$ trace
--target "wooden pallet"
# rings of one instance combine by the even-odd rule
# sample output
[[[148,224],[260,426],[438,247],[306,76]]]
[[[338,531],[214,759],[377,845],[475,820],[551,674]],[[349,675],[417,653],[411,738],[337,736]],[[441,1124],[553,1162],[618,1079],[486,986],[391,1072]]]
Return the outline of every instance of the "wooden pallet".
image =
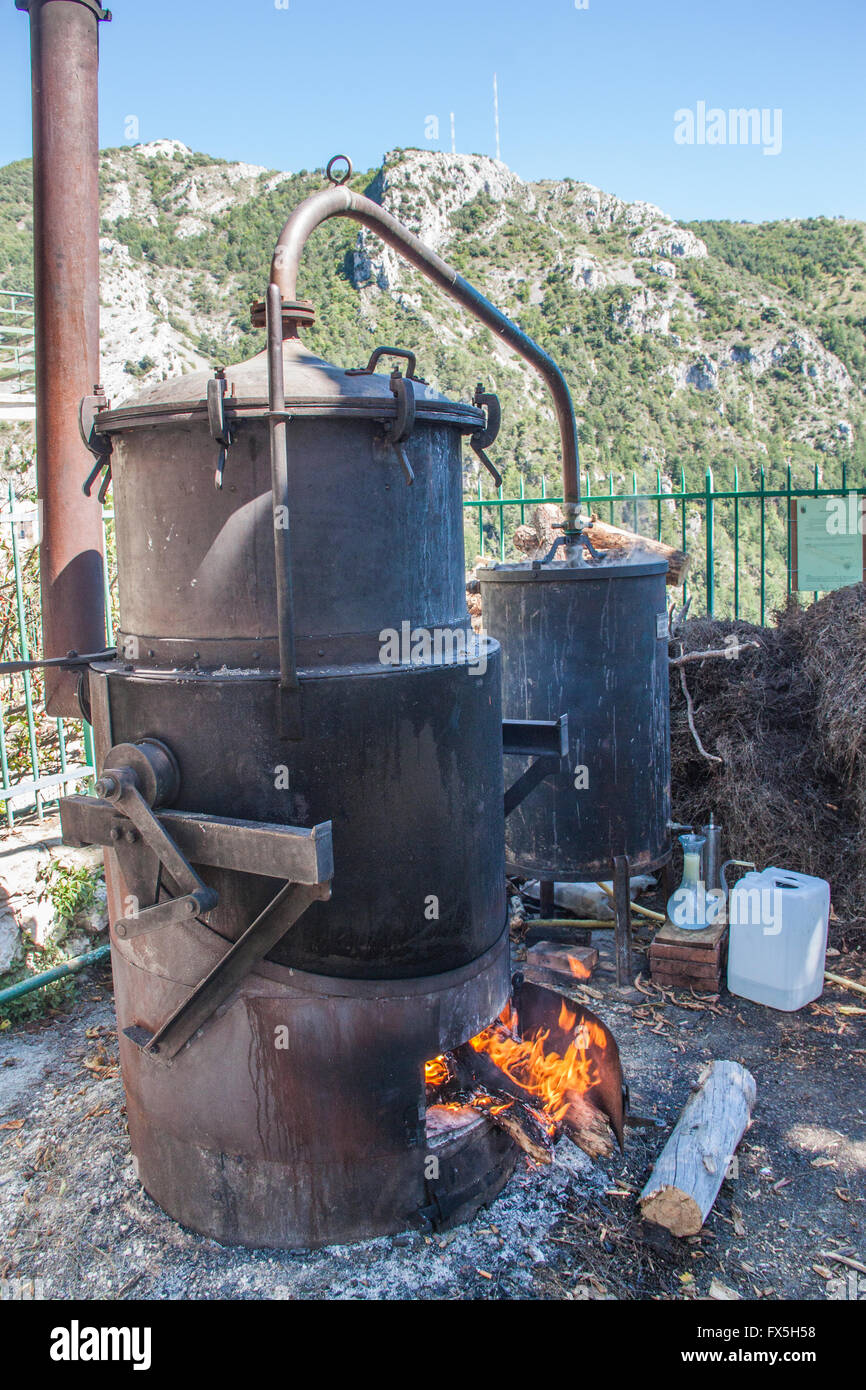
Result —
[[[660,928],[651,945],[649,954],[651,978],[655,983],[669,987],[692,988],[705,992],[714,992],[720,989],[727,950],[727,925],[720,924],[697,931],[682,930],[668,921]]]

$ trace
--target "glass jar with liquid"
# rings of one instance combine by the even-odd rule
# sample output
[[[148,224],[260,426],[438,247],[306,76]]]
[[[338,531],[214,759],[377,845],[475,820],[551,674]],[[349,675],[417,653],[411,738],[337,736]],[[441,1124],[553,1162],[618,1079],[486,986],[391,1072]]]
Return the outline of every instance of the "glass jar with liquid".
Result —
[[[683,852],[683,874],[681,882],[668,901],[667,910],[669,920],[679,928],[687,930],[701,930],[711,924],[707,907],[716,907],[715,903],[709,904],[702,874],[702,852],[706,841],[705,836],[691,833],[678,836]]]

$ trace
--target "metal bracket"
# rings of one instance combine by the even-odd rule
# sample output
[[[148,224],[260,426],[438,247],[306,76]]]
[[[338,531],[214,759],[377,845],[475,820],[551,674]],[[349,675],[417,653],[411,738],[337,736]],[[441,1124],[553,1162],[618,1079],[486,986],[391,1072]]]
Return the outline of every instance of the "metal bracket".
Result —
[[[547,554],[540,560],[536,560],[532,562],[533,571],[537,571],[552,560],[557,550],[561,547],[567,547],[571,545],[583,546],[596,560],[601,560],[606,552],[596,550],[589,538],[583,531],[568,530],[559,523],[555,529],[564,529],[564,534],[556,538]]]
[[[123,1030],[143,1051],[167,1064],[185,1046],[238,987],[246,976],[265,956],[297,921],[310,904],[317,899],[327,899],[330,894],[330,885],[305,886],[287,882],[187,998],[152,1035],[140,1026]],[[274,918],[278,907],[283,910]]]
[[[120,745],[108,753],[101,776],[96,784],[97,794],[119,810],[134,826],[144,843],[153,853],[179,894],[165,903],[156,903],[131,917],[118,919],[114,929],[120,938],[137,936],[194,915],[205,915],[217,906],[217,894],[205,884],[150,808],[176,795],[178,780],[177,768],[170,750],[156,740],[143,740],[137,745]],[[119,843],[122,834],[129,844],[136,839],[116,826],[111,840]]]
[[[505,816],[509,815],[546,777],[559,770],[568,755],[568,717],[567,712],[554,721],[503,720],[503,755],[531,756],[534,760],[519,778],[505,791]]]

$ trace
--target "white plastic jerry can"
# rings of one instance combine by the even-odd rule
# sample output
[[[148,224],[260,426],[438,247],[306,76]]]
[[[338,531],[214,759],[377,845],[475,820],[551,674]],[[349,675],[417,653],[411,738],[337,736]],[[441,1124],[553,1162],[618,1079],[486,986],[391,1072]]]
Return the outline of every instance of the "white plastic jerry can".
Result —
[[[731,889],[728,908],[730,932],[727,977],[728,989],[734,994],[782,1011],[796,1011],[822,994],[830,905],[830,885],[821,878],[771,867],[759,872],[748,872]]]

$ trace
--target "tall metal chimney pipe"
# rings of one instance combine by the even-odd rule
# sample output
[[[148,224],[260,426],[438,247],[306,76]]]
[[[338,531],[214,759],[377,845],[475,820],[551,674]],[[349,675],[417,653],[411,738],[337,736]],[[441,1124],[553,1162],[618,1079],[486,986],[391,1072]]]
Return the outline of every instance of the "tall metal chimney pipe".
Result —
[[[16,8],[29,13],[31,34],[34,213],[34,278],[36,326],[37,476],[42,515],[40,558],[44,657],[99,651],[105,644],[101,509],[97,499],[84,497],[81,486],[94,464],[79,434],[78,409],[81,398],[92,393],[99,376],[99,305],[98,250],[99,224],[97,94],[98,23],[111,15],[93,0],[16,0]],[[50,715],[79,716],[76,670],[47,668],[45,674],[46,708]]]

